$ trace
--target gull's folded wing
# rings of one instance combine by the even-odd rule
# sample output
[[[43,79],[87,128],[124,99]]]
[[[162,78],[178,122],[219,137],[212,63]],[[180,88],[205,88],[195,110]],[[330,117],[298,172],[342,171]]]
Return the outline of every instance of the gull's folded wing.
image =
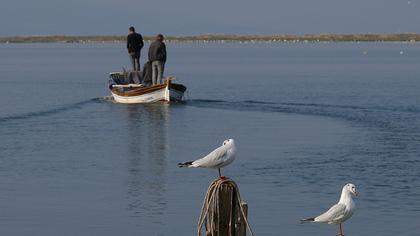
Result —
[[[328,211],[315,218],[315,222],[321,222],[332,223],[337,220],[338,220],[344,216],[345,215],[346,207],[344,204],[338,203],[330,208]]]
[[[210,153],[206,156],[193,162],[192,165],[195,167],[218,168],[219,164],[220,165],[225,161],[227,154],[227,150],[226,146],[221,146]]]

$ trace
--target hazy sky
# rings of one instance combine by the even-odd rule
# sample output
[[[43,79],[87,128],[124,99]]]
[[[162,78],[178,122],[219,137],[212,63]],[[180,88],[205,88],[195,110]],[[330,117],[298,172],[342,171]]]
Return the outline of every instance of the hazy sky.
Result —
[[[143,34],[150,35],[161,33],[168,35],[189,35],[209,33],[256,34],[278,34],[289,33],[294,34],[317,33],[392,33],[413,32],[420,33],[420,0],[269,0],[154,0],[150,1],[138,0],[0,0],[0,36],[65,34],[66,35],[119,35],[126,34],[128,26],[133,25]]]

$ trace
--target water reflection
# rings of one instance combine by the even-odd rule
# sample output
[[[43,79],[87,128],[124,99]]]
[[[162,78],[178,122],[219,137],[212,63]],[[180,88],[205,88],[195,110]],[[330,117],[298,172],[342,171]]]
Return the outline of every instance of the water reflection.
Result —
[[[147,219],[148,223],[160,223],[166,206],[165,194],[166,190],[166,158],[168,155],[167,135],[169,118],[169,104],[151,104],[149,105],[133,105],[127,106],[128,135],[127,140],[129,152],[128,153],[128,168],[129,172],[128,189],[128,210],[131,217],[141,217]]]

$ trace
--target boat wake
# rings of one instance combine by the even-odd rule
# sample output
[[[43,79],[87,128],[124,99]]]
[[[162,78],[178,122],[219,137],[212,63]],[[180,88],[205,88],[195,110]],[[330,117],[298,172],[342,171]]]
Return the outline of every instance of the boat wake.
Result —
[[[193,99],[180,103],[188,106],[219,109],[242,111],[275,112],[294,114],[309,115],[338,118],[364,124],[369,126],[390,129],[395,131],[402,130],[409,132],[419,130],[420,124],[420,117],[419,119],[420,109],[417,107],[369,107],[346,105],[323,104],[313,103],[299,103],[289,102],[281,103],[250,100],[234,101],[199,99]],[[52,115],[69,111],[76,109],[81,109],[88,104],[102,102],[115,102],[111,95],[103,97],[94,98],[74,103],[63,105],[50,109],[0,117],[0,123],[12,122],[17,121]]]
[[[69,111],[75,109],[80,109],[84,106],[93,103],[100,101],[100,98],[93,98],[91,99],[90,99],[74,103],[59,106],[51,109],[38,111],[30,112],[26,113],[0,117],[0,123],[11,122],[23,120],[30,119],[38,117],[48,116],[60,113]]]
[[[343,119],[356,122],[367,123],[371,126],[373,126],[390,129],[391,128],[402,128],[406,129],[411,127],[406,127],[405,121],[414,117],[418,117],[420,109],[416,107],[368,107],[348,105],[321,104],[313,103],[298,103],[288,102],[282,103],[258,101],[253,100],[235,101],[195,99],[186,102],[187,105],[198,107],[209,108],[244,111],[275,112],[288,113],[329,117]]]
[[[116,103],[113,97],[111,96],[105,96],[97,98],[99,101],[109,102]]]
[[[218,105],[213,108],[223,108],[223,104],[224,105],[231,107],[229,108],[236,109],[246,108],[253,107],[249,105],[260,105],[261,111],[265,111],[269,108],[275,107],[274,111],[278,111],[279,106],[286,107],[302,107],[333,108],[343,109],[362,110],[375,110],[388,111],[403,112],[420,113],[420,108],[412,107],[400,107],[396,108],[382,107],[367,107],[347,105],[320,104],[314,103],[292,103],[294,102],[282,103],[270,102],[250,100],[238,101],[211,100],[205,99],[194,99],[187,101],[187,104],[195,106],[200,106],[213,107],[213,103]],[[230,106],[234,105],[234,107]],[[267,110],[271,111],[270,109]]]

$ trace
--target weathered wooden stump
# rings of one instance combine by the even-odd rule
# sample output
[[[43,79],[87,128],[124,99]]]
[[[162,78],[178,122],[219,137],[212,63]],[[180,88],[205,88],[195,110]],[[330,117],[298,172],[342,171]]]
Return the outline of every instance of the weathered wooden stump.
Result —
[[[240,199],[239,191],[237,186],[231,179],[217,179],[211,183],[204,202],[202,212],[199,223],[198,235],[201,235],[201,226],[205,221],[205,228],[206,236],[246,236],[247,228],[248,227],[247,223],[248,205]]]
[[[237,213],[238,221],[236,228],[236,235],[239,236],[246,236],[247,228],[247,224],[246,220],[242,214],[241,213],[241,209],[238,209]],[[246,202],[242,201],[241,203],[244,214],[247,219],[248,216],[248,205]]]

